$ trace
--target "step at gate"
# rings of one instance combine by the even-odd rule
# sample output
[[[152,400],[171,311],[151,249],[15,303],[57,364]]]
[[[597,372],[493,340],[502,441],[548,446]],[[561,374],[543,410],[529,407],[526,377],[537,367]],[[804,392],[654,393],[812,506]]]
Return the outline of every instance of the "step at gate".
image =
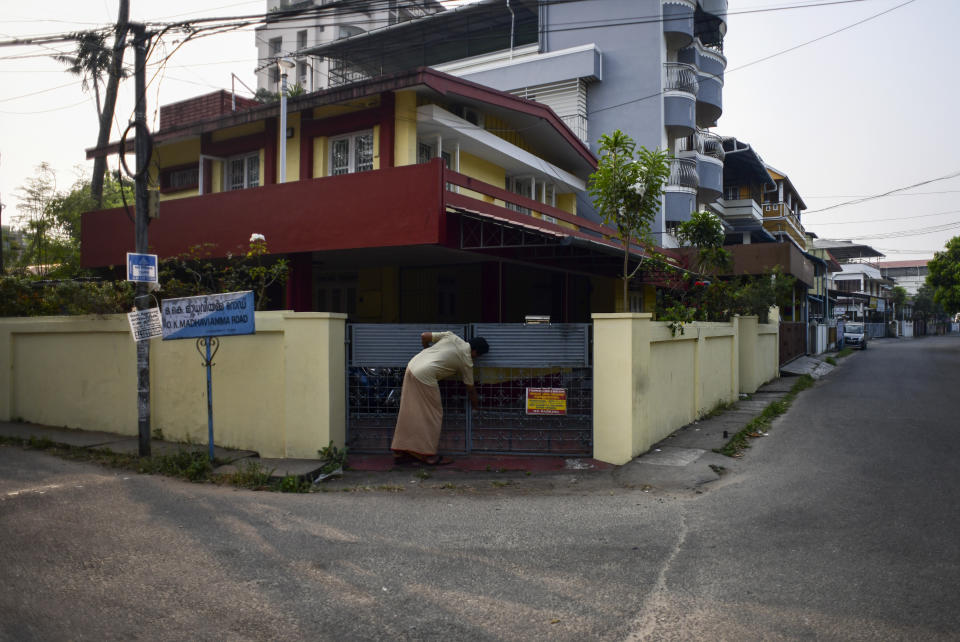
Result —
[[[420,332],[437,332],[449,330],[464,338],[484,336],[491,345],[490,352],[476,361],[474,373],[481,409],[472,412],[464,385],[458,380],[440,381],[444,417],[440,448],[442,452],[457,453],[592,455],[593,374],[590,324],[486,324],[452,325],[399,324],[349,324],[347,330],[347,446],[354,452],[388,452],[397,415],[406,363],[420,350]]]

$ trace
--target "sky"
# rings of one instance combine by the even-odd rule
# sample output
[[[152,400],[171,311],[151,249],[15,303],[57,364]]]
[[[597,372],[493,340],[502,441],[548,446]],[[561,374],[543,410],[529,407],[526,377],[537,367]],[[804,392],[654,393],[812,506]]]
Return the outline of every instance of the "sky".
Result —
[[[825,0],[730,0],[724,53],[728,60],[723,97],[724,112],[715,131],[750,144],[769,165],[788,175],[808,207],[801,217],[805,227],[820,237],[861,241],[885,253],[887,260],[927,259],[960,232],[960,156],[951,118],[960,99],[956,32],[960,24],[960,3],[955,0],[862,0],[824,5]],[[69,45],[0,47],[0,198],[4,225],[15,215],[18,190],[44,161],[56,170],[58,188],[67,189],[77,178],[77,166],[89,172],[84,150],[96,143],[97,123],[93,97],[50,56],[70,51]],[[231,89],[231,74],[255,88],[256,51],[253,28],[188,42],[175,51],[162,71],[154,65],[148,75],[148,121],[155,129],[158,106],[219,89]],[[39,4],[0,2],[0,41],[104,26],[116,21],[117,0],[49,0]],[[197,17],[247,15],[265,11],[266,1],[195,0],[131,1],[131,19],[171,21]],[[123,125],[133,116],[132,80],[122,86],[116,116]],[[927,184],[857,204],[844,204],[921,183]],[[171,38],[157,56],[170,52],[178,44]]]

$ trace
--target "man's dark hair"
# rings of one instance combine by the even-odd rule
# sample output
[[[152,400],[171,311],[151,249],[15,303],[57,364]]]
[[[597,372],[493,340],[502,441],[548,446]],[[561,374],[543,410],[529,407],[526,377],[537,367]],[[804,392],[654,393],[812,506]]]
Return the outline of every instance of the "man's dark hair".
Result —
[[[469,342],[471,349],[476,351],[478,356],[485,354],[489,351],[489,345],[487,341],[482,337],[474,337],[469,340]]]

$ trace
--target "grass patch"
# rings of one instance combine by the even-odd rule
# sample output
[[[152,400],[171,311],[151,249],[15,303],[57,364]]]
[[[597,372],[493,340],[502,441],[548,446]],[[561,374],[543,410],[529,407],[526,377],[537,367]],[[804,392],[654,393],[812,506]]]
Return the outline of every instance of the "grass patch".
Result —
[[[709,419],[718,416],[731,409],[735,405],[736,401],[720,401],[710,410],[700,417],[701,420]]]
[[[846,357],[852,354],[853,350],[849,347],[845,347],[837,353],[836,357],[842,358]]]
[[[741,457],[744,450],[750,447],[750,439],[762,436],[766,433],[775,418],[785,413],[800,392],[811,387],[816,382],[810,375],[806,374],[801,376],[784,397],[767,405],[760,414],[745,425],[740,431],[733,435],[723,447],[713,451],[729,457]]]
[[[92,449],[73,446],[59,445],[47,438],[31,437],[27,439],[12,437],[0,437],[0,444],[13,445],[35,450],[42,450],[65,459],[94,463],[105,467],[126,470],[143,474],[157,474],[179,478],[194,482],[210,481],[213,466],[206,452],[200,451],[180,450],[174,453],[141,458],[135,454],[117,453],[107,449]]]
[[[240,465],[235,473],[225,476],[227,482],[235,486],[255,490],[263,490],[269,488],[269,481],[274,471],[263,466],[259,461],[253,460],[247,460]]]
[[[273,489],[279,492],[286,493],[309,493],[312,488],[311,482],[296,475],[288,475],[275,482]]]
[[[836,366],[838,362],[831,356],[829,356],[825,358],[825,362],[833,366]]]
[[[184,479],[195,482],[208,481],[213,470],[213,466],[207,454],[201,451],[180,450],[176,453],[145,458],[138,458],[138,472],[150,474],[160,474]]]

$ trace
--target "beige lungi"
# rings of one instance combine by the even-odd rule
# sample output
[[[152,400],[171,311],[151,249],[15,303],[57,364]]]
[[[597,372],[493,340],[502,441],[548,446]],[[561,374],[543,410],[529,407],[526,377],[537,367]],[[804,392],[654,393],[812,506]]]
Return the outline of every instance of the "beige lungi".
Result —
[[[442,420],[442,406],[439,386],[424,384],[415,377],[408,368],[405,372],[398,416],[391,449],[419,455],[433,455],[437,453],[440,439]]]

